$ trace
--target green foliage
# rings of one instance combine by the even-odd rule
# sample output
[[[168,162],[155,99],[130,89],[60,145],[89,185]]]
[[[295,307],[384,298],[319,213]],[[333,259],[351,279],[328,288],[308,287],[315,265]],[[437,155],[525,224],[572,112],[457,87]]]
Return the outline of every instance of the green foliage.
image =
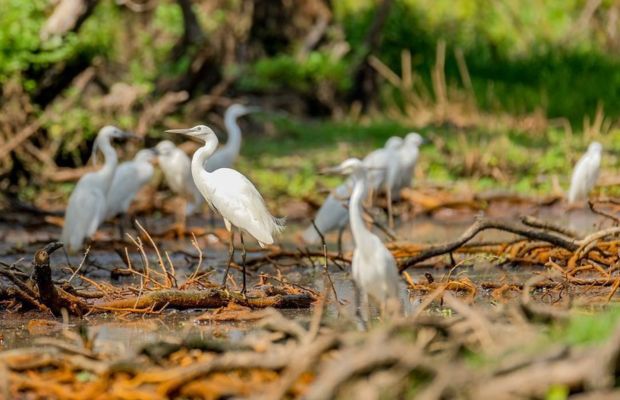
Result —
[[[578,345],[582,345],[602,342],[610,336],[618,326],[620,319],[620,307],[617,305],[613,305],[607,311],[573,316],[570,320],[569,324],[564,328],[560,327],[555,330],[552,336],[556,340],[560,340],[569,344]]]
[[[114,8],[104,3],[98,7],[92,20],[85,22],[80,35],[70,34],[63,38],[54,37],[44,41],[40,40],[39,33],[45,20],[49,2],[45,0],[22,1],[18,0],[4,0],[0,17],[0,73],[0,82],[22,71],[31,70],[35,71],[46,66],[73,58],[78,54],[90,57],[95,54],[106,55],[114,36],[112,35],[114,12]],[[24,82],[24,86],[28,89],[34,89],[37,83],[33,80]]]
[[[348,74],[348,65],[341,61],[335,60],[327,54],[319,51],[312,51],[304,60],[300,60],[291,55],[285,54],[270,58],[262,58],[248,68],[247,74],[240,75],[240,87],[246,90],[254,90],[273,91],[287,88],[304,93],[315,91],[318,84],[331,86],[338,90],[346,90],[350,85],[350,78]]]

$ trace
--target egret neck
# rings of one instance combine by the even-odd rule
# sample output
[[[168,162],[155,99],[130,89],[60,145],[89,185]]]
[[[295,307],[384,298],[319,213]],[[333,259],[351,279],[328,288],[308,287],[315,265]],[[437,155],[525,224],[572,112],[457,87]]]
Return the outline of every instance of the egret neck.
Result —
[[[104,166],[97,172],[99,176],[103,179],[104,189],[107,193],[111,185],[118,162],[117,154],[115,150],[110,142],[110,138],[108,136],[104,136],[96,139],[97,141],[95,149],[95,153],[99,149],[103,153],[104,157]]]
[[[201,175],[206,175],[207,177],[210,173],[206,171],[203,166],[208,159],[215,151],[218,145],[218,138],[213,134],[209,135],[202,136],[199,138],[205,141],[205,145],[196,150],[192,158],[191,165],[191,170],[194,181],[196,182]],[[205,185],[209,188],[209,179],[204,180]]]
[[[234,114],[236,113],[227,112],[225,116],[225,125],[228,134],[228,138],[226,144],[222,150],[234,156],[235,159],[239,155],[240,151],[242,137],[240,128],[237,122],[238,115]]]
[[[367,178],[365,169],[361,168],[353,173],[354,185],[350,200],[349,213],[351,229],[355,243],[356,248],[362,248],[368,244],[364,242],[371,233],[366,227],[362,217],[363,209],[362,205],[366,192]]]

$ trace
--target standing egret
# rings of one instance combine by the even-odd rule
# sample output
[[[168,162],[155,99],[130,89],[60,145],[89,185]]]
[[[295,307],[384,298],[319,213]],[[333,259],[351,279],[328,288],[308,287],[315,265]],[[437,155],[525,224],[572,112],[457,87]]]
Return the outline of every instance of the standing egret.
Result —
[[[419,148],[424,142],[423,137],[417,133],[413,132],[407,134],[404,140],[404,144],[398,151],[400,165],[397,180],[396,178],[394,194],[396,196],[400,196],[400,190],[411,185],[412,176],[419,156]]]
[[[382,310],[388,310],[392,299],[398,301],[399,285],[398,269],[394,258],[379,238],[367,229],[362,217],[362,206],[363,200],[366,195],[368,174],[366,166],[358,159],[352,158],[345,161],[337,167],[333,168],[327,171],[351,176],[353,183],[353,189],[349,203],[349,218],[355,246],[352,259],[352,273],[353,279],[360,293],[361,299],[367,300],[368,294],[382,306]],[[358,297],[357,311],[361,313],[360,302]]]
[[[176,147],[174,143],[168,140],[165,140],[158,143],[155,148],[158,156],[158,161],[165,178],[167,184],[174,193],[188,199],[185,209],[185,215],[193,214],[199,208],[203,201],[203,198],[193,181],[191,171],[191,164],[190,159],[185,152]]]
[[[120,214],[126,216],[132,201],[140,189],[150,181],[154,173],[153,163],[156,157],[155,151],[149,149],[142,149],[136,153],[133,160],[124,162],[118,165],[115,171],[112,183],[107,194],[106,214],[105,219],[110,219]],[[120,223],[121,235],[122,239],[123,220]]]
[[[240,152],[242,136],[240,128],[237,122],[238,118],[249,113],[256,111],[257,109],[252,107],[248,107],[238,104],[234,104],[226,109],[224,120],[228,136],[226,144],[219,149],[210,157],[206,160],[205,168],[208,172],[212,172],[220,168],[232,168],[234,163],[238,157]]]
[[[225,286],[234,254],[234,234],[232,230],[233,226],[239,230],[242,247],[243,284],[242,293],[246,294],[246,252],[243,237],[243,232],[247,233],[257,240],[261,247],[272,244],[274,240],[274,236],[284,229],[283,219],[274,218],[269,212],[261,195],[253,184],[245,176],[233,169],[227,168],[221,168],[209,173],[202,167],[218,146],[218,139],[212,129],[204,125],[199,125],[188,129],[172,129],[165,132],[182,134],[202,140],[205,144],[194,153],[191,163],[191,171],[194,182],[206,201],[218,212],[222,215],[226,228],[230,232],[229,257],[227,268],[224,275],[223,286]]]
[[[586,200],[590,191],[595,185],[599,175],[602,152],[602,145],[597,142],[592,142],[589,146],[587,151],[580,159],[574,167],[571,183],[568,195],[568,200],[570,204]]]
[[[111,144],[111,140],[115,138],[126,138],[130,135],[113,126],[105,126],[100,130],[94,143],[92,153],[94,158],[99,148],[105,157],[104,167],[95,172],[88,173],[81,177],[71,195],[67,206],[61,239],[69,252],[73,253],[81,248],[85,239],[93,235],[105,218],[106,212],[106,197],[113,179],[118,160],[116,152]]]

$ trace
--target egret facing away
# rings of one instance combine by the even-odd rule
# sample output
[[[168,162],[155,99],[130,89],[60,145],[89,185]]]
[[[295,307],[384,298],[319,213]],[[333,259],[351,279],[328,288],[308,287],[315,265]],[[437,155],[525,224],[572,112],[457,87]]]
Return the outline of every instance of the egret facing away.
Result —
[[[113,126],[105,126],[100,130],[94,143],[92,153],[94,158],[99,148],[104,155],[105,161],[103,167],[95,172],[88,173],[81,177],[71,195],[68,204],[65,214],[65,219],[61,239],[69,252],[75,252],[81,248],[85,239],[93,235],[105,218],[106,212],[106,197],[113,179],[118,160],[116,152],[111,144],[111,140],[115,138],[126,138],[132,136]]]
[[[601,159],[602,157],[602,145],[597,142],[592,142],[589,146],[587,151],[580,159],[574,167],[571,183],[568,195],[568,201],[572,204],[577,202],[586,200],[590,191],[595,185],[599,175]]]
[[[195,184],[192,178],[190,157],[180,149],[176,147],[174,143],[168,140],[165,140],[158,143],[155,148],[158,156],[158,161],[165,178],[167,184],[174,193],[183,197],[189,199],[185,209],[185,215],[193,214],[199,208],[203,201],[203,198]]]
[[[218,146],[218,139],[212,129],[204,125],[199,125],[188,129],[172,129],[165,132],[182,134],[202,140],[205,144],[194,153],[191,163],[191,170],[193,179],[198,189],[210,206],[222,215],[227,230],[231,233],[229,247],[229,259],[223,282],[225,287],[234,252],[234,237],[233,226],[239,230],[242,247],[243,285],[242,293],[246,294],[246,269],[245,262],[246,252],[243,237],[243,231],[247,233],[257,240],[261,248],[274,243],[274,236],[284,229],[283,220],[273,217],[268,210],[262,197],[256,188],[245,176],[233,169],[227,168],[221,168],[209,173],[202,167]]]
[[[395,187],[400,169],[400,162],[398,153],[398,149],[402,146],[403,142],[402,138],[393,136],[388,139],[384,147],[373,151],[365,157],[363,162],[364,166],[370,170],[368,173],[368,180],[371,196],[380,193],[385,193],[387,201],[389,227],[393,228],[392,197],[392,193]]]
[[[257,108],[244,106],[239,104],[233,104],[225,111],[225,124],[228,135],[228,139],[225,145],[218,150],[210,157],[206,160],[205,168],[207,171],[212,172],[220,168],[231,168],[238,157],[240,152],[242,136],[240,127],[237,123],[237,119],[242,116],[256,111]]]
[[[352,260],[352,275],[360,294],[360,298],[367,300],[368,294],[382,306],[382,310],[387,310],[392,306],[391,301],[395,300],[393,305],[398,305],[399,281],[398,270],[393,256],[378,237],[367,229],[362,217],[362,205],[367,189],[367,168],[359,159],[351,158],[328,171],[352,176],[353,188],[349,203],[349,219],[355,245]],[[361,313],[359,297],[357,303],[359,313]]]
[[[424,138],[417,133],[411,132],[405,137],[403,146],[398,151],[400,165],[398,175],[395,184],[393,196],[394,199],[398,199],[400,195],[400,190],[411,185],[412,176],[419,156],[419,148],[424,142]]]
[[[121,214],[125,216],[134,198],[140,189],[150,181],[153,176],[154,172],[153,162],[155,161],[156,155],[154,151],[150,149],[142,149],[136,153],[133,160],[124,162],[118,165],[115,171],[113,180],[107,194],[106,214],[105,219],[109,219]],[[121,221],[121,233],[122,229],[123,221]]]

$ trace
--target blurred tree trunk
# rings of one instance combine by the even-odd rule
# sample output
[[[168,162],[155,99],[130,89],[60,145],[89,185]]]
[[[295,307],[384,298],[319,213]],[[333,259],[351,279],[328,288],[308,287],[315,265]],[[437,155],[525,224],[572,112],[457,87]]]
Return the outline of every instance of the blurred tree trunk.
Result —
[[[378,8],[364,41],[364,47],[360,56],[360,61],[354,69],[352,75],[354,76],[353,85],[346,99],[351,102],[360,102],[363,110],[367,110],[372,101],[376,96],[378,86],[375,71],[369,63],[369,56],[376,52],[381,42],[382,32],[390,12],[394,0],[382,0]]]
[[[202,29],[193,8],[192,0],[176,0],[183,14],[184,30],[183,35],[171,51],[170,58],[171,63],[177,62],[182,57],[187,57],[191,60],[186,71],[179,77],[172,79],[162,77],[158,80],[156,94],[186,91],[191,94],[199,90],[208,91],[220,82],[222,77],[221,67],[217,53]]]

